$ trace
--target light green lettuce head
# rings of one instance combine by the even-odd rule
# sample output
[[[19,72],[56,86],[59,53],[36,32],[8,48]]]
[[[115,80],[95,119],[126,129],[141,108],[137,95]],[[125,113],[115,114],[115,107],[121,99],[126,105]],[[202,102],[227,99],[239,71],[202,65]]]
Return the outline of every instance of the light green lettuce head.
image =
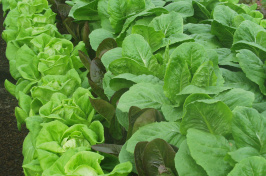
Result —
[[[37,86],[33,87],[31,90],[31,94],[33,98],[37,99],[43,104],[47,103],[51,98],[54,93],[61,93],[67,96],[70,96],[77,88],[81,86],[81,80],[77,72],[73,69],[69,70],[66,75],[49,75],[45,76],[39,81]]]
[[[83,124],[90,124],[90,123],[95,112],[90,102],[89,98],[93,97],[88,89],[85,89],[80,87],[74,92],[72,97],[70,98],[69,98],[65,95],[61,93],[56,93],[51,97],[50,101],[43,106],[41,107],[39,112],[41,116],[46,118],[48,121],[56,119],[59,120],[68,125],[78,124],[82,123]]]
[[[99,144],[104,142],[104,129],[102,125],[99,121],[93,121],[90,125],[78,124],[69,127],[63,123],[58,121],[51,121],[53,122],[39,124],[39,129],[37,129],[37,135],[36,133],[36,129],[31,130],[31,136],[27,141],[26,139],[23,146],[28,147],[32,146],[35,149],[31,150],[24,148],[23,149],[25,155],[24,158],[25,161],[23,166],[29,173],[33,168],[32,167],[28,167],[35,163],[40,166],[38,167],[43,171],[47,169],[51,166],[65,153],[69,150],[75,149],[91,151],[91,145]],[[27,126],[29,123],[27,121]]]

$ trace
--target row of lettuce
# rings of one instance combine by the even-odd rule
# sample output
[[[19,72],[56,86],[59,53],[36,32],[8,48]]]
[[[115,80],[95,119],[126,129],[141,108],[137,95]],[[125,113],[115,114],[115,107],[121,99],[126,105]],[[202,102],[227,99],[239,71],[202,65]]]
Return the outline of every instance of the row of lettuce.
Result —
[[[5,30],[1,35],[7,43],[6,55],[10,64],[10,72],[13,78],[17,80],[15,85],[6,80],[5,85],[6,89],[18,99],[19,105],[15,110],[19,130],[24,122],[30,131],[24,141],[23,148],[24,161],[23,162],[23,168],[25,176],[36,176],[41,175],[45,176],[58,175],[105,175],[107,176],[126,175],[131,172],[132,167],[130,163],[119,164],[115,159],[111,165],[106,165],[106,161],[112,157],[108,156],[104,156],[96,152],[91,151],[91,146],[97,144],[104,142],[104,128],[101,122],[94,117],[95,112],[90,102],[89,97],[94,98],[91,94],[87,77],[88,71],[82,71],[83,64],[81,62],[78,55],[79,50],[86,52],[85,44],[81,41],[77,46],[73,47],[70,35],[61,35],[58,31],[55,24],[56,15],[49,6],[47,0],[24,0],[20,1],[3,1],[3,5],[9,5],[10,10],[4,22]],[[105,161],[105,167],[100,165],[102,161]]]
[[[23,167],[26,175],[91,175],[100,175],[109,171],[111,175],[126,175],[132,171],[141,176],[163,175],[168,176],[185,176],[189,175],[208,176],[228,176],[249,175],[264,176],[266,172],[266,59],[266,22],[260,12],[256,11],[257,5],[238,4],[238,0],[97,0],[51,1],[52,7],[64,21],[64,26],[71,35],[60,35],[55,26],[55,15],[49,8],[46,0],[31,1],[23,0],[18,3],[14,0],[8,0],[3,9],[10,9],[5,22],[6,29],[2,35],[7,42],[6,55],[10,62],[10,71],[13,77],[18,80],[16,86],[6,81],[6,89],[18,99],[20,107],[16,108],[18,127],[25,122],[30,132],[24,141],[23,153],[25,157]],[[69,41],[72,37],[76,47]],[[103,142],[107,144],[92,146]]]

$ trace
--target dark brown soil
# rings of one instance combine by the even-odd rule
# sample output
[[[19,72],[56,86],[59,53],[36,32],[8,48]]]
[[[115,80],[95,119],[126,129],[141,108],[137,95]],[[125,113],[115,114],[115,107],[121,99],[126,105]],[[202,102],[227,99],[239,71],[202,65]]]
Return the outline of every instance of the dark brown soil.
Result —
[[[23,160],[22,149],[23,141],[27,133],[28,133],[24,125],[21,131],[18,131],[15,117],[14,110],[17,105],[17,100],[6,91],[4,87],[4,80],[7,79],[14,83],[15,82],[9,73],[9,66],[8,61],[5,56],[6,44],[0,36],[0,96],[0,176],[23,176],[22,162]],[[4,18],[3,17],[2,6],[0,6],[0,34],[3,30],[3,22]]]

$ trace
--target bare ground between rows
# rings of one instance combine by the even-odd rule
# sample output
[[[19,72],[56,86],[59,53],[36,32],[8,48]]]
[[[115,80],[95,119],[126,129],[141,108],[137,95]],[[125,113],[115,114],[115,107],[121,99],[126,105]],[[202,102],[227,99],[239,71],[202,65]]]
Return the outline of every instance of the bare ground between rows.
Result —
[[[22,148],[23,142],[28,132],[24,125],[20,132],[17,128],[16,120],[14,112],[17,105],[17,100],[6,91],[4,87],[4,83],[5,79],[7,79],[14,83],[15,82],[12,78],[9,72],[9,66],[8,61],[5,56],[6,44],[4,40],[0,36],[0,176],[23,176],[22,161],[23,161]],[[2,6],[0,6],[0,34],[3,30],[3,23],[4,19],[2,10]]]

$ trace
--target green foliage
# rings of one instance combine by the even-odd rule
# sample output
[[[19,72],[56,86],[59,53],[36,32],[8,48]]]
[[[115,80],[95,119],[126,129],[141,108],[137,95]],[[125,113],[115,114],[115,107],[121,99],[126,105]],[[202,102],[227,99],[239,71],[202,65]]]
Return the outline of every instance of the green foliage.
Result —
[[[144,176],[176,176],[195,175],[206,176],[265,175],[266,141],[265,135],[266,123],[266,83],[266,42],[265,21],[262,14],[256,10],[257,5],[238,4],[238,0],[79,0],[66,1],[56,0],[50,1],[52,9],[62,18],[62,24],[69,35],[59,33],[55,23],[56,15],[50,8],[46,0],[6,0],[2,2],[4,11],[10,10],[4,23],[6,29],[1,35],[7,43],[6,55],[10,63],[10,74],[18,81],[14,84],[5,80],[5,88],[19,100],[15,112],[18,129],[25,123],[30,132],[25,139],[23,146],[24,161],[23,166],[25,176],[38,175],[48,176],[59,175],[126,176],[134,172]]]

